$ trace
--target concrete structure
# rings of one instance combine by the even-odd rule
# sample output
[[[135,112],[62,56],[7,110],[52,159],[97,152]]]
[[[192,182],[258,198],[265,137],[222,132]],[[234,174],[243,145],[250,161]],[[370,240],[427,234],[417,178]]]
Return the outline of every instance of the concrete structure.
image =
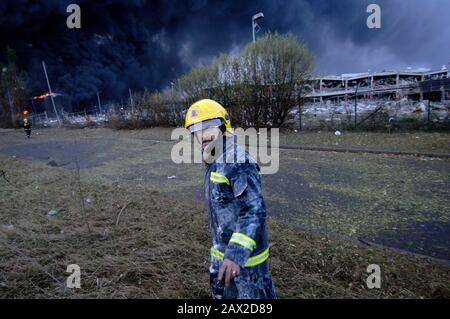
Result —
[[[432,71],[428,69],[411,69],[395,71],[370,72],[354,74],[343,74],[339,76],[331,76],[317,77],[313,78],[311,83],[308,87],[308,91],[305,97],[312,102],[322,102],[325,100],[330,100],[339,102],[339,100],[353,98],[356,96],[368,99],[376,98],[399,99],[405,97],[415,100],[421,101],[425,99],[445,100],[449,99],[450,85],[449,71],[446,67],[439,71]]]

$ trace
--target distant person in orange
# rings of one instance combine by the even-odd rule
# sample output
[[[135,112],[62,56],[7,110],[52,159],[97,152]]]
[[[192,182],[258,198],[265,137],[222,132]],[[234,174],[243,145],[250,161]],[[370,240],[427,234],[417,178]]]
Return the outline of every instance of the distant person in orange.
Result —
[[[31,133],[32,123],[28,121],[29,120],[25,118],[24,121],[23,126],[25,130],[27,138],[30,138],[31,137]]]

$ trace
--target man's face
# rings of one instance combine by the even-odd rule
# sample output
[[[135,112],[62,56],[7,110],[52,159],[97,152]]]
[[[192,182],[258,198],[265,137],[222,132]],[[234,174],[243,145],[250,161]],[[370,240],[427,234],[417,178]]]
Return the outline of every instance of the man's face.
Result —
[[[202,146],[203,149],[210,143],[219,137],[222,133],[220,129],[221,128],[206,128],[208,129],[201,130],[194,133],[195,136],[197,140]]]

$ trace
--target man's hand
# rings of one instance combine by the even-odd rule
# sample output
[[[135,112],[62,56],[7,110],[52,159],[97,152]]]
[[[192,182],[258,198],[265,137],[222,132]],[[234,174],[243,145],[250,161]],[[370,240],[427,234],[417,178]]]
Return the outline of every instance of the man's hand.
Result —
[[[218,279],[221,282],[225,274],[225,286],[229,285],[231,280],[232,280],[240,274],[240,266],[232,261],[228,259],[225,259],[222,265],[219,270]]]

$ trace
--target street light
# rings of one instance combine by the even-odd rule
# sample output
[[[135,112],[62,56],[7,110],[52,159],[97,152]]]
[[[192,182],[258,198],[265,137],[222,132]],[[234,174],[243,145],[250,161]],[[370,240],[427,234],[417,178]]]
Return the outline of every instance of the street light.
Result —
[[[256,33],[260,30],[256,31],[254,30],[257,28],[260,28],[257,22],[255,22],[263,18],[264,18],[264,14],[261,12],[259,12],[254,15],[253,14],[252,21],[252,27],[253,39],[253,43],[255,43],[256,39]]]
[[[354,126],[356,129],[357,125],[357,99],[358,89],[360,88],[361,84],[364,84],[361,82],[357,83],[355,93],[355,101],[354,110],[355,114],[354,121]]]
[[[175,84],[173,81],[170,83],[171,87],[171,92],[172,106],[172,110],[176,109],[175,108],[175,104],[174,89]]]

